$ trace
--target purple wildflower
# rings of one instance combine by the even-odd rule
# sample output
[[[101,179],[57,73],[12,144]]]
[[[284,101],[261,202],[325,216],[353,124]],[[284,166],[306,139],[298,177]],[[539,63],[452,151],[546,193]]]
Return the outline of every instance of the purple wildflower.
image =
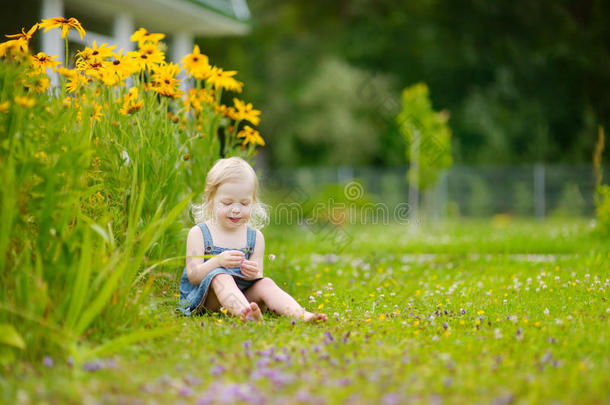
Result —
[[[285,362],[289,360],[290,358],[290,356],[286,354],[278,354],[273,357],[276,362]]]
[[[461,315],[465,315],[466,314],[466,310],[462,308],[461,310],[460,308],[460,313]]]
[[[349,378],[343,378],[338,380],[337,381],[337,385],[340,386],[346,386],[351,384],[352,382],[353,381]]]
[[[87,362],[83,364],[82,368],[86,371],[96,371],[102,368],[103,365],[101,361],[96,361],[94,362]]]
[[[449,327],[449,324],[446,322],[445,321],[442,325],[442,326],[446,331]]]
[[[297,402],[307,403],[311,403],[312,401],[312,396],[307,391],[301,390],[297,392],[296,397]]]
[[[214,398],[213,397],[208,395],[209,394],[203,394],[206,396],[204,396],[197,401],[197,405],[210,405],[214,402]]]
[[[390,393],[385,395],[384,395],[382,399],[382,403],[385,405],[397,405],[401,403],[401,396],[395,393]]]
[[[270,362],[270,359],[266,357],[262,357],[257,363],[257,367],[259,368],[263,368],[267,366]]]
[[[187,386],[182,386],[179,390],[179,394],[184,397],[188,397],[192,395],[192,390]]]
[[[326,331],[324,335],[325,339],[324,340],[324,344],[327,345],[333,342],[334,342],[334,338],[332,334],[330,332]]]
[[[274,353],[274,348],[272,347],[266,350],[260,351],[259,353],[261,357],[271,357]]]
[[[186,383],[191,386],[196,386],[200,384],[201,384],[202,380],[199,378],[192,376],[188,375],[184,377],[185,384]]]
[[[219,364],[211,368],[210,373],[215,376],[217,376],[223,373],[226,369],[225,367]]]
[[[46,355],[45,355],[43,359],[43,363],[47,368],[51,368],[54,366],[54,362],[52,358],[50,356]]]
[[[296,322],[295,320],[291,320],[290,324],[293,326],[297,323]]]

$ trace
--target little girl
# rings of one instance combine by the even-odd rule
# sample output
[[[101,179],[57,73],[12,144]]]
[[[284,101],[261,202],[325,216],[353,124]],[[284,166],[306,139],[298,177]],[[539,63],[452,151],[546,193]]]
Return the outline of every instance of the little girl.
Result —
[[[260,321],[263,317],[261,310],[267,308],[278,314],[308,321],[327,321],[326,315],[306,311],[288,294],[277,286],[273,280],[263,276],[264,238],[261,232],[252,227],[262,227],[267,216],[265,208],[258,200],[258,181],[252,167],[241,158],[232,157],[218,160],[207,174],[204,195],[204,204],[193,206],[193,211],[197,224],[189,231],[186,249],[186,265],[180,281],[180,311],[187,315],[205,310],[216,311],[223,307],[234,316],[239,316],[242,321],[249,320]]]

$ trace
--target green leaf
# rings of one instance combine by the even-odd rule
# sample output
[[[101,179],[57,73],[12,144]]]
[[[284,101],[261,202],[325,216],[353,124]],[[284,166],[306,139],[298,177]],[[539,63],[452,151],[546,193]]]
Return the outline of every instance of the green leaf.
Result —
[[[128,334],[123,335],[101,345],[87,353],[85,356],[90,358],[94,358],[107,356],[120,350],[127,346],[141,341],[155,338],[178,332],[180,326],[175,326],[171,327],[162,327],[154,329],[141,329]]]
[[[0,343],[1,343],[15,347],[24,350],[26,346],[24,341],[20,334],[16,331],[12,325],[6,323],[4,324],[0,324]]]

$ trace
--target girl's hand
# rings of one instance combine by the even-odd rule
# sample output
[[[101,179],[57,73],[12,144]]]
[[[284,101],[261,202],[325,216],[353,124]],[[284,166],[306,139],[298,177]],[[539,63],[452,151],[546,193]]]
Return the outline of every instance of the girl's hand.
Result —
[[[243,260],[244,262],[245,255],[243,252],[236,250],[227,250],[216,256],[219,265],[223,267],[228,269],[232,268],[239,267]]]
[[[259,271],[257,262],[249,260],[243,260],[240,267],[241,272],[247,277],[251,278],[255,278],[259,275]]]

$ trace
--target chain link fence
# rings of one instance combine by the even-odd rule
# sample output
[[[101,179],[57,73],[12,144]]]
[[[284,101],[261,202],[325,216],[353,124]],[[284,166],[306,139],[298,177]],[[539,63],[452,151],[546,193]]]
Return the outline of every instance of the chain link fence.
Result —
[[[488,217],[498,214],[506,214],[518,217],[593,216],[595,212],[594,199],[595,180],[592,165],[550,165],[536,164],[525,166],[454,166],[443,173],[435,187],[421,193],[419,209],[421,215],[428,218],[441,219],[456,217]],[[361,167],[342,167],[336,168],[320,167],[302,168],[263,173],[262,178],[263,193],[275,203],[298,203],[325,200],[330,210],[342,201],[354,201],[346,192],[351,181],[359,184],[366,199],[377,204],[384,204],[390,213],[401,204],[413,204],[409,199],[409,184],[406,177],[408,166],[387,168]],[[610,170],[606,170],[603,177],[607,181],[610,177]],[[288,201],[295,195],[299,195],[299,201]]]

